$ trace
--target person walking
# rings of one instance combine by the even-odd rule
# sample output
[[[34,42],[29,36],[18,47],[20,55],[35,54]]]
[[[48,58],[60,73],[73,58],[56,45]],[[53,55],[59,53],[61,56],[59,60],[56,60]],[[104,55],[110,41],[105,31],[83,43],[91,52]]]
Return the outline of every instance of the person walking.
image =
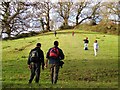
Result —
[[[86,39],[82,40],[84,41],[84,50],[88,50],[88,45],[89,41],[87,36]]]
[[[74,30],[72,33],[72,36],[74,36]]]
[[[46,62],[45,67],[49,66],[48,65],[48,60],[49,60],[51,75],[51,80],[52,84],[56,84],[58,79],[58,75],[60,67],[61,65],[62,67],[61,62],[64,58],[64,54],[62,50],[58,47],[59,43],[58,41],[54,41],[54,47],[50,48],[47,53],[46,58]],[[62,64],[64,64],[63,62]]]
[[[98,46],[99,48],[97,40],[95,40],[93,45],[94,49],[94,54],[96,57],[98,50]]]
[[[54,32],[55,38],[57,34],[57,33],[55,30]]]
[[[27,64],[28,64],[28,66],[31,71],[31,73],[30,78],[28,83],[30,83],[28,84],[32,83],[32,81],[36,75],[35,82],[38,83],[39,83],[40,75],[40,69],[42,64],[42,70],[44,70],[44,56],[43,51],[39,48],[41,48],[41,43],[37,43],[35,48],[30,51]]]

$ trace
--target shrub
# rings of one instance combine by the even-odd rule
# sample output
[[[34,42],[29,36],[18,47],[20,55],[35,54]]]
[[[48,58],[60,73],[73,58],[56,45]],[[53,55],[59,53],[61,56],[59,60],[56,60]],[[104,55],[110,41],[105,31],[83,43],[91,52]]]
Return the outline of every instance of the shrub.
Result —
[[[73,29],[75,27],[67,25],[65,26],[63,25],[59,27],[60,30],[69,29]]]
[[[14,37],[14,39],[23,38],[27,37],[34,36],[40,33],[32,31],[31,31],[28,33],[23,33],[18,35]]]

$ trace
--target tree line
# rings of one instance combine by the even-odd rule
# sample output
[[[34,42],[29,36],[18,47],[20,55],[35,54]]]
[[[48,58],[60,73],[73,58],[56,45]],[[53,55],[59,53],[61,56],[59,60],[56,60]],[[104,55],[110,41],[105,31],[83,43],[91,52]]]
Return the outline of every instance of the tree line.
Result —
[[[1,32],[1,37],[3,33],[7,34],[8,38],[9,38],[12,36],[16,36],[23,32],[28,31],[29,28],[41,28],[41,31],[50,31],[57,28],[66,29],[73,27],[74,27],[88,21],[92,24],[94,25],[99,24],[99,22],[104,20],[106,22],[111,19],[115,23],[120,24],[120,1],[114,2],[103,2],[103,0],[101,0],[94,2],[94,0],[90,0],[86,1],[87,0],[83,0],[80,2],[75,2],[71,0],[69,0],[65,2],[60,2],[52,3],[50,0],[46,1],[36,2],[32,2],[28,1],[24,2],[16,0],[11,1],[7,2],[4,0],[1,2],[0,3],[0,14]]]

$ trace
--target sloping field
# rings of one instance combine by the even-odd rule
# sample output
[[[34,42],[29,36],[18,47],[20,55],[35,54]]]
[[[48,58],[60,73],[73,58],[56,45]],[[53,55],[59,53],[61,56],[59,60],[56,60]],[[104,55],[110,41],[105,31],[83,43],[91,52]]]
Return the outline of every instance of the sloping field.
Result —
[[[72,36],[72,32],[73,30],[67,30],[65,31],[58,31],[57,37],[55,37],[53,33],[47,33],[42,35],[38,35],[38,36],[13,40],[2,41],[2,88],[118,88],[118,36],[112,35],[107,35],[91,32],[74,30],[74,31],[76,35]],[[65,55],[64,64],[63,68],[60,69],[59,75],[59,79],[57,85],[52,85],[50,81],[50,75],[49,68],[46,68],[43,72],[41,69],[41,74],[40,85],[35,84],[33,80],[32,85],[28,85],[28,83],[30,72],[27,66],[27,61],[28,55],[30,50],[35,47],[36,43],[39,42],[42,44],[42,48],[41,48],[44,52],[44,56],[46,57],[47,50],[52,47],[55,40],[58,40],[60,45],[59,46],[63,51]],[[93,44],[95,39],[97,39],[99,44],[99,49],[98,54],[95,58],[93,50]],[[87,38],[85,37],[88,37],[90,42],[89,45],[89,50],[87,51],[84,50],[83,39]]]

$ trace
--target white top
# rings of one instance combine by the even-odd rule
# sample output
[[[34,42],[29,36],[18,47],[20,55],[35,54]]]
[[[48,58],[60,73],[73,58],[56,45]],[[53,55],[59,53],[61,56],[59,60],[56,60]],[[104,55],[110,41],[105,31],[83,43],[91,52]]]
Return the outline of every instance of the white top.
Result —
[[[93,43],[94,49],[98,49],[98,43],[94,43],[94,45]]]

